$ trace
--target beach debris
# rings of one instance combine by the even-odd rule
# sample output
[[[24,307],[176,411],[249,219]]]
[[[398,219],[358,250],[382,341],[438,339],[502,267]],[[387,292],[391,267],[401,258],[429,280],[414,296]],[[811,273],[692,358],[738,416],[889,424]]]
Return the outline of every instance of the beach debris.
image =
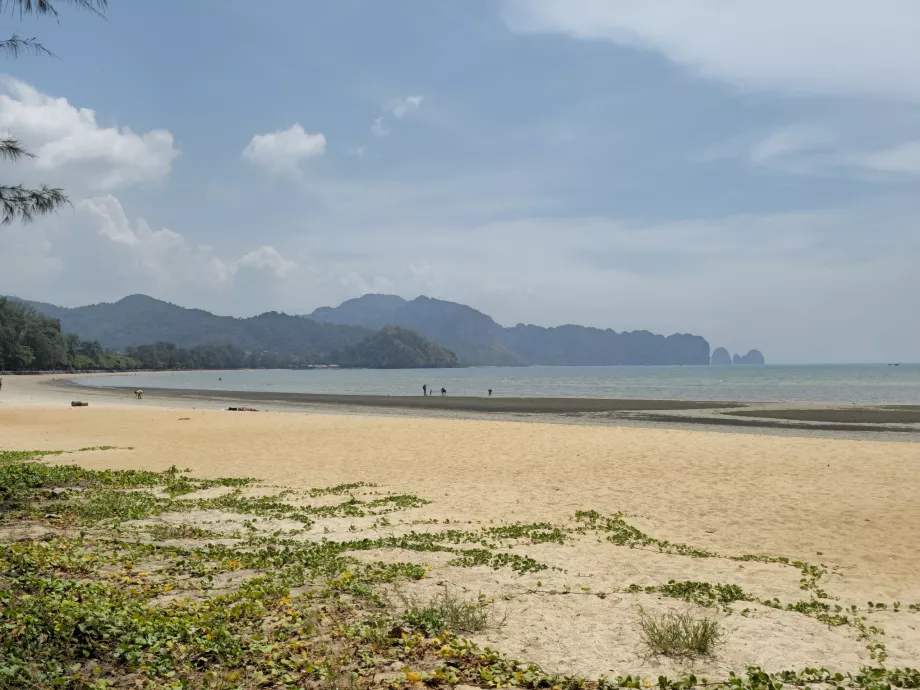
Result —
[[[178,418],[178,421],[187,421],[191,419],[188,417],[181,417],[183,418]]]
[[[72,401],[71,404],[72,407],[88,407],[89,403],[85,401]]]
[[[230,407],[229,406],[228,411],[235,411],[254,412],[258,412],[259,410],[254,408],[248,407]]]

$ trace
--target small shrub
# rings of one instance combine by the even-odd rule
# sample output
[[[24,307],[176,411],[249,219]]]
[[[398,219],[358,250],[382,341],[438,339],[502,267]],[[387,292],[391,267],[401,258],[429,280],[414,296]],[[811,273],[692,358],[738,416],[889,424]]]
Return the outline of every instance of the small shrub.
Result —
[[[651,614],[640,608],[640,624],[642,640],[652,654],[674,657],[692,658],[712,655],[714,648],[724,639],[719,622],[715,618],[689,610],[659,614]]]
[[[483,631],[493,623],[493,618],[489,603],[482,594],[474,600],[465,599],[462,595],[452,592],[445,588],[441,593],[426,602],[417,598],[400,595],[405,612],[401,620],[431,637],[444,631],[468,633]]]

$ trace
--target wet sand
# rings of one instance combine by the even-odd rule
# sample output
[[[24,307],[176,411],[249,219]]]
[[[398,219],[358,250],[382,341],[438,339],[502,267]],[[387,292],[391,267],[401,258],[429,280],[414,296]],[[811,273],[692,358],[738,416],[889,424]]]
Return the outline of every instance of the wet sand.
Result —
[[[819,409],[781,409],[759,410],[742,410],[725,412],[726,415],[814,422],[826,422],[850,424],[920,424],[920,409],[916,406],[886,406],[882,408],[857,407],[845,408]]]
[[[797,431],[850,433],[873,435],[879,433],[903,434],[920,437],[920,428],[913,426],[892,426],[881,421],[874,420],[870,409],[861,417],[854,415],[869,424],[858,424],[834,422],[821,422],[787,423],[781,420],[797,421],[802,418],[809,419],[808,410],[794,410],[788,411],[790,415],[773,419],[769,410],[752,410],[741,416],[725,416],[733,413],[728,412],[718,415],[696,417],[680,415],[646,414],[641,416],[641,420],[671,424],[688,424],[727,427]]]
[[[162,388],[144,389],[144,397],[182,399],[201,399],[239,401],[250,403],[271,402],[299,405],[321,405],[340,406],[497,413],[552,414],[671,410],[727,409],[740,407],[740,403],[698,401],[578,398],[518,398],[506,397],[406,396],[348,395],[240,391],[220,391]],[[127,393],[133,390],[129,387],[112,387]]]
[[[144,389],[144,400],[158,406],[219,408],[246,406],[279,411],[331,411],[355,414],[389,414],[424,417],[521,420],[598,425],[639,425],[687,429],[702,426],[737,432],[748,430],[858,439],[868,435],[885,440],[920,440],[920,408],[916,406],[840,406],[826,410],[826,405],[804,404],[794,409],[786,405],[713,401],[576,398],[413,396],[345,395],[162,388]],[[115,399],[121,401],[133,398],[133,387],[85,387],[65,378],[52,383],[54,388],[81,397],[92,396],[108,404]],[[45,377],[35,377],[40,387],[52,385]]]

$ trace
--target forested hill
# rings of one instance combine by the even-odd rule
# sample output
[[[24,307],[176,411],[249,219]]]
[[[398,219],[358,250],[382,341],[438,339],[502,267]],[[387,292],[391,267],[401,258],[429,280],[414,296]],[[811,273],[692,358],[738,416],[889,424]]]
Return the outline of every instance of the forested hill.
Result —
[[[308,318],[329,324],[350,325],[378,328],[387,324],[412,329],[433,341],[455,352],[464,363],[484,365],[585,365],[710,364],[710,345],[703,337],[685,334],[663,336],[644,331],[622,332],[572,325],[549,328],[520,324],[510,328],[502,327],[487,315],[465,305],[422,296],[410,301],[391,295],[367,295],[345,302],[337,308],[325,307],[315,310]]]
[[[446,368],[458,366],[458,358],[454,353],[426,339],[416,332],[408,329],[388,326],[366,339],[335,354],[333,360],[341,366],[350,367],[387,369],[418,368]]]
[[[322,324],[295,316],[271,312],[248,318],[218,316],[199,309],[188,309],[143,295],[132,295],[116,302],[73,308],[65,308],[37,302],[28,303],[38,311],[60,321],[63,332],[76,334],[84,340],[97,341],[105,348],[124,352],[129,347],[167,341],[184,349],[213,344],[230,345],[251,352],[267,352],[297,358],[303,363],[325,363],[333,353],[366,338],[372,334],[371,330],[356,326]]]
[[[105,348],[97,341],[82,338],[75,332],[62,332],[60,316],[73,318],[73,313],[82,311],[0,297],[0,371],[73,370],[194,369],[282,368],[335,363],[348,367],[379,368],[429,368],[458,366],[457,356],[408,329],[387,327],[375,333],[362,328],[335,328],[308,322],[301,318],[269,313],[252,319],[234,319],[238,332],[207,312],[196,313],[225,327],[202,336],[199,332],[186,333],[184,348],[164,338],[183,338],[175,324],[187,326],[182,320],[190,311],[144,298],[140,305],[171,315],[173,329],[169,321],[138,329],[139,335],[127,338],[125,347]],[[244,349],[228,339],[246,334],[238,328],[241,323],[259,330],[259,348]],[[133,344],[134,338],[155,335],[164,336],[149,344]],[[344,343],[343,333],[351,342],[329,352],[334,336]],[[292,339],[304,334],[321,336],[305,342]],[[98,333],[110,333],[111,329],[103,324]],[[83,333],[92,332],[92,326],[83,324]],[[98,318],[100,308],[88,310]],[[203,338],[210,342],[194,344]],[[110,309],[115,305],[96,305]]]

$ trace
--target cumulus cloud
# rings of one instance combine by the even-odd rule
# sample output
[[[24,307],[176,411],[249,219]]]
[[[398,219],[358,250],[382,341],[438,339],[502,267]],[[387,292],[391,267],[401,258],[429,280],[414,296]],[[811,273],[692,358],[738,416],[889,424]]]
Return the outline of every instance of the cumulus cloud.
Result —
[[[705,0],[534,0],[503,0],[508,25],[518,32],[551,32],[587,39],[604,39],[627,47],[654,50],[704,76],[745,88],[772,89],[794,93],[834,95],[871,95],[899,100],[920,101],[920,85],[913,72],[920,55],[920,6],[913,0],[813,0],[805,4],[797,0],[774,0],[770,2],[716,2]]]
[[[254,136],[243,152],[243,156],[252,163],[260,165],[275,173],[296,172],[302,160],[324,155],[326,146],[326,136],[322,133],[308,133],[297,123],[285,130]]]
[[[156,129],[140,135],[125,127],[103,127],[98,124],[94,110],[74,106],[65,98],[56,98],[43,93],[31,85],[9,76],[0,76],[0,131],[18,138],[37,158],[17,163],[18,168],[50,183],[66,185],[71,189],[105,191],[136,183],[159,181],[169,176],[173,159],[179,154],[172,135],[168,130]]]
[[[172,289],[179,285],[187,284],[212,289],[231,282],[242,269],[257,270],[270,277],[283,278],[298,267],[295,263],[286,259],[272,246],[264,245],[235,260],[227,260],[216,255],[210,246],[190,244],[182,234],[166,228],[155,230],[142,218],[131,224],[119,200],[111,195],[84,200],[78,204],[77,211],[89,219],[98,236],[109,241],[108,254],[112,261],[112,268],[123,276],[149,279],[153,285],[161,289],[167,285]]]
[[[297,264],[292,261],[286,260],[275,248],[266,245],[248,253],[242,257],[233,264],[234,268],[247,267],[257,269],[267,270],[276,276],[282,278],[297,268]]]

